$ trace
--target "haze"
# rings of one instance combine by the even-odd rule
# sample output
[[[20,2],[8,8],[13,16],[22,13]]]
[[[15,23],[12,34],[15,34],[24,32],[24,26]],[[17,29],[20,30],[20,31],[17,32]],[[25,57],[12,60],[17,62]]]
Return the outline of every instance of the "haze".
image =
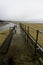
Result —
[[[0,20],[5,20],[18,21],[27,21],[30,22],[28,21],[36,22],[43,23],[43,0],[0,0]]]

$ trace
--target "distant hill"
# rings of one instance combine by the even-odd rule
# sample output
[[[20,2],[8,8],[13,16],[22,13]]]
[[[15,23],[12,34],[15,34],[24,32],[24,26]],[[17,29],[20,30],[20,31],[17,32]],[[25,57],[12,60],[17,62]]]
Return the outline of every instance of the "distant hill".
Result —
[[[11,22],[13,21],[2,20],[0,20],[0,22]]]
[[[2,20],[0,20],[0,22],[5,22]]]

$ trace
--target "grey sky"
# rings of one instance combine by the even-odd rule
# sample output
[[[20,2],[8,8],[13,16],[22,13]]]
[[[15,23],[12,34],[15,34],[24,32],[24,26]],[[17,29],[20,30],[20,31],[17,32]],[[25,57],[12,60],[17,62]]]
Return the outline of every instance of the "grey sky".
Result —
[[[0,0],[0,19],[9,20],[13,20],[24,21],[22,20],[27,21],[43,21],[43,0]]]

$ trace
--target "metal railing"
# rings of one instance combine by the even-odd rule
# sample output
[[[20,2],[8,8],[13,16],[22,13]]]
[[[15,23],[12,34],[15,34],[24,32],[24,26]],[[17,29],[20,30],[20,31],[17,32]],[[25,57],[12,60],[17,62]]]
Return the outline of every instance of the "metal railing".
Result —
[[[25,33],[25,36],[26,34],[29,39],[30,37],[30,41],[31,39],[34,43],[33,42],[34,46],[34,50],[35,49],[34,53],[36,56],[37,50],[41,50],[39,51],[41,56],[43,55],[43,40],[41,41],[41,39],[39,38],[42,38],[43,39],[43,37],[40,37],[42,36],[43,36],[43,33],[42,31],[35,29],[32,27],[27,26],[23,24],[20,24],[20,25],[22,29]],[[31,32],[33,32],[29,30],[31,29],[35,31],[35,39],[33,34],[33,37],[32,34]],[[40,41],[42,42],[42,46],[41,43],[38,41]],[[41,36],[39,35],[41,34]],[[27,28],[26,29],[26,27],[27,27]],[[42,53],[42,54],[41,55],[41,53]]]
[[[39,30],[33,28],[34,27],[26,26],[27,25],[21,24],[22,25],[22,27],[28,35],[30,34],[35,41],[38,42],[38,38],[39,38],[39,33],[43,35],[43,32]],[[35,38],[34,38],[34,35],[35,35]],[[41,45],[41,44],[39,44],[43,48]],[[26,27],[28,28],[26,29]],[[40,40],[40,41],[42,41]],[[33,34],[34,34],[34,35]],[[33,36],[32,35],[33,35]],[[43,43],[43,42],[42,42]]]
[[[12,29],[11,26],[9,30],[10,32],[8,35],[0,48],[0,54],[6,54],[8,51],[10,44],[12,38],[13,32],[14,28],[15,29],[15,25]]]

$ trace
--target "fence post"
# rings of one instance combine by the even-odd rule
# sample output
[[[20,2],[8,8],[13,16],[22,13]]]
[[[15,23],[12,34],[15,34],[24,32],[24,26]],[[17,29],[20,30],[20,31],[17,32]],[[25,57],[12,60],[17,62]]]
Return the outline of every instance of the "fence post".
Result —
[[[29,25],[28,27],[28,35],[29,33]]]
[[[26,24],[25,26],[25,43],[26,41]]]
[[[35,49],[35,57],[36,55],[37,50],[37,46],[38,36],[39,30],[37,30],[36,34],[36,38]]]
[[[27,28],[27,34],[29,34],[29,25]],[[27,38],[27,46],[28,44],[28,36]]]
[[[26,31],[26,24],[25,26],[25,33]]]

